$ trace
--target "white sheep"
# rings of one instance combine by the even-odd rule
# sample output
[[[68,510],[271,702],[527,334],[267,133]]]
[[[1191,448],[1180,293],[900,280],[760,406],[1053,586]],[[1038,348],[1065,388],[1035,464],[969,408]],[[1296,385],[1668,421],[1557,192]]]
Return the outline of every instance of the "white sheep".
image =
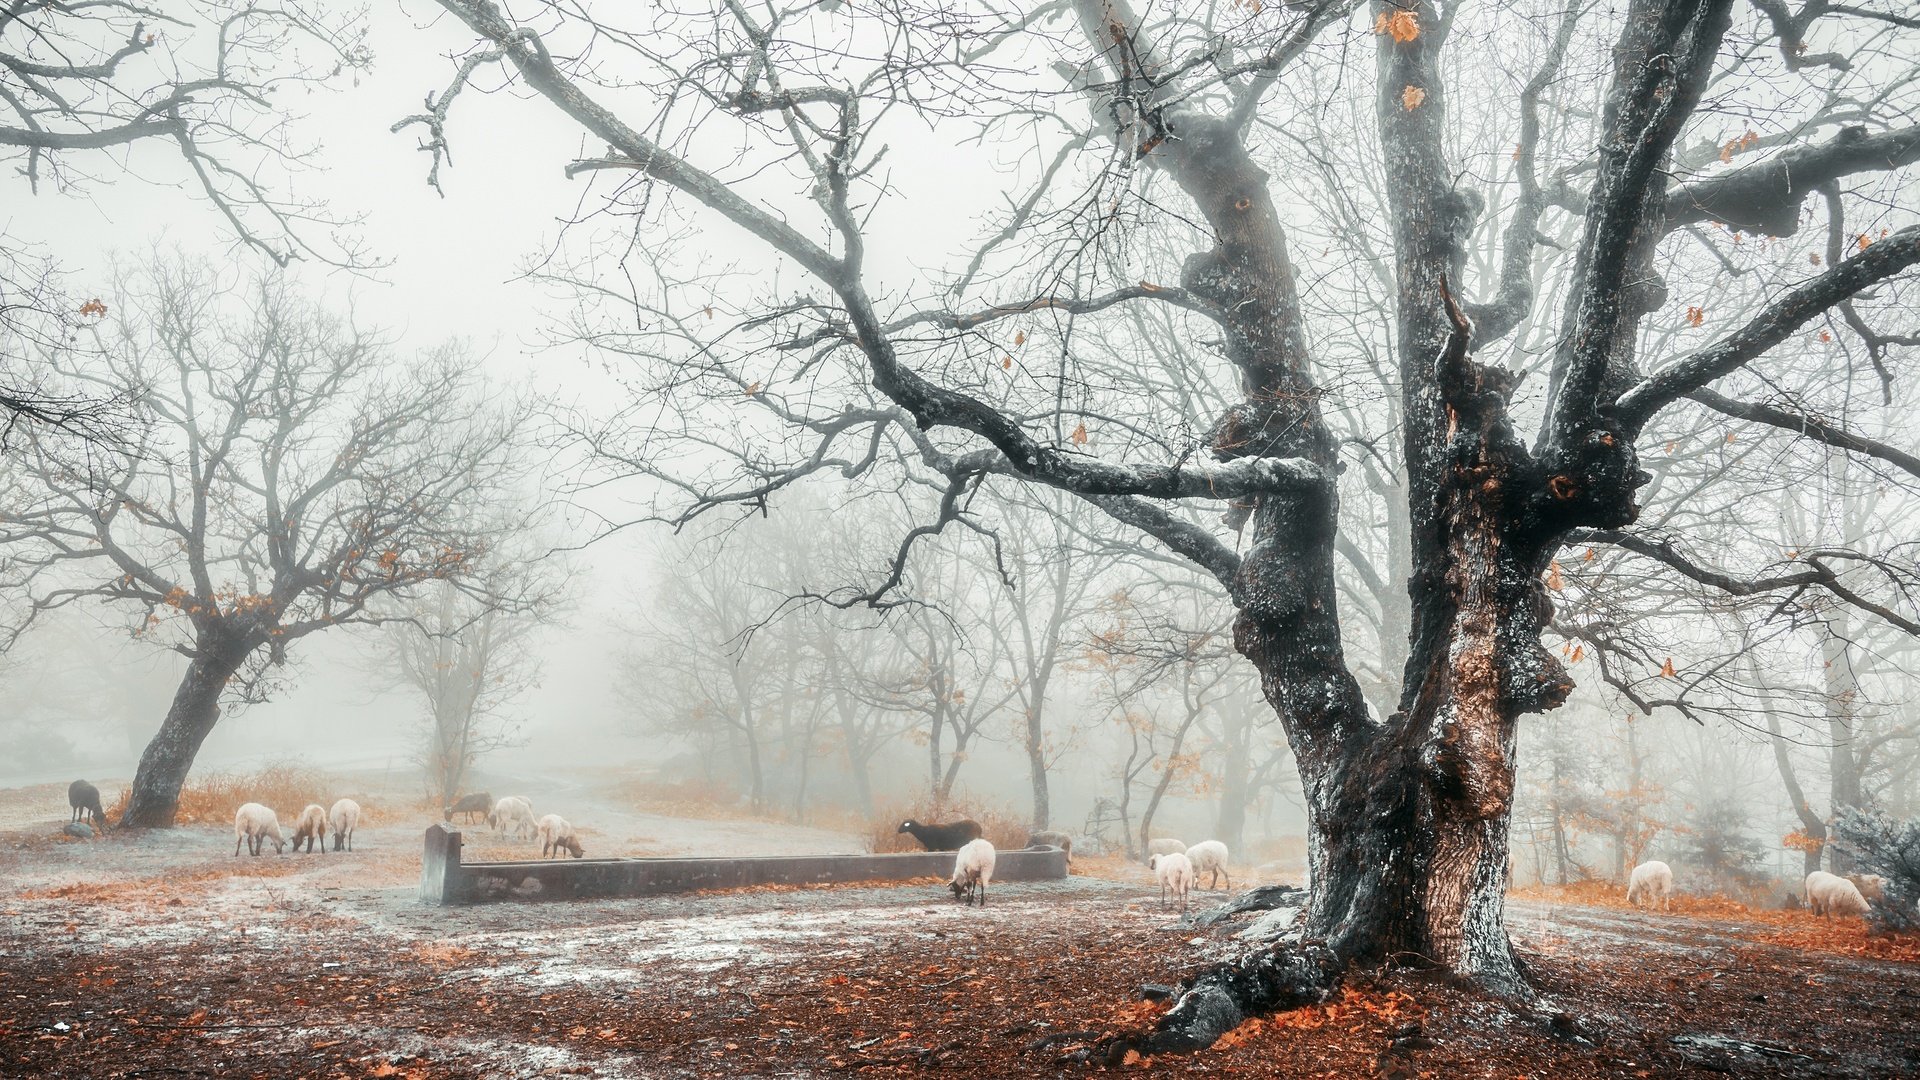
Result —
[[[1165,908],[1169,891],[1178,898],[1183,911],[1187,909],[1189,891],[1196,879],[1192,863],[1185,853],[1175,852],[1162,854],[1156,853],[1149,858],[1149,866],[1155,873],[1161,888],[1160,905]]]
[[[1178,839],[1166,838],[1149,840],[1147,849],[1149,855],[1183,854],[1188,850],[1186,844]]]
[[[341,798],[334,803],[327,815],[332,831],[333,851],[352,850],[352,839],[361,811],[359,804],[350,798]]]
[[[965,898],[969,907],[977,900],[983,908],[986,903],[986,892],[996,864],[996,850],[988,840],[981,838],[970,841],[959,850],[953,874],[948,884],[955,899]]]
[[[1188,847],[1185,853],[1191,863],[1196,887],[1200,874],[1211,873],[1208,888],[1217,888],[1220,880],[1224,877],[1228,888],[1233,886],[1227,870],[1229,855],[1228,847],[1221,841],[1207,840]]]
[[[1830,917],[1836,914],[1863,916],[1868,913],[1869,905],[1853,882],[1824,871],[1815,871],[1806,876],[1805,887],[1808,906],[1813,914]]]
[[[520,838],[524,831],[526,836],[531,837],[537,828],[529,800],[516,796],[508,796],[500,799],[488,817],[488,824],[497,831],[507,831],[510,827],[515,838]]]
[[[271,839],[276,848],[276,853],[283,853],[286,845],[275,813],[270,809],[258,803],[249,802],[239,807],[235,816],[236,847],[234,854],[238,856],[242,840],[246,842],[250,855],[259,856],[267,839]]]
[[[1663,912],[1670,910],[1673,876],[1670,866],[1663,861],[1654,860],[1638,864],[1631,872],[1627,892],[1627,899],[1630,905],[1641,906],[1643,901],[1649,907],[1657,903]]]
[[[1883,904],[1889,881],[1884,876],[1872,874],[1851,874],[1846,876],[1857,888],[1865,901],[1872,905]]]
[[[542,843],[542,856],[558,856],[563,850],[576,858],[583,858],[583,849],[571,824],[557,814],[549,814],[540,818],[536,826],[536,834]]]
[[[317,842],[322,853],[326,851],[326,835],[328,822],[327,811],[317,804],[308,804],[300,813],[295,822],[290,844],[293,851],[299,852],[304,841],[308,853],[312,853]]]

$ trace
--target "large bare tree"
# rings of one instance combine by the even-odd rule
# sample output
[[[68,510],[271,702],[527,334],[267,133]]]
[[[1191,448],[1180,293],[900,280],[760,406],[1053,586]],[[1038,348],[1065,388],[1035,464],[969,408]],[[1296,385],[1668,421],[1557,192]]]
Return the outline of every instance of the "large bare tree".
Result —
[[[157,731],[142,756],[121,826],[170,826],[182,785],[225,700],[257,700],[295,641],[333,627],[395,619],[382,602],[439,582],[474,591],[485,589],[489,533],[475,530],[470,506],[510,506],[521,459],[515,435],[525,412],[485,403],[469,355],[452,346],[401,360],[385,339],[300,298],[293,284],[275,275],[247,283],[190,260],[160,259],[120,277],[97,356],[62,373],[77,384],[132,398],[148,421],[131,453],[102,454],[49,430],[27,429],[0,506],[0,574],[25,600],[15,634],[39,612],[84,602],[125,612],[132,634],[179,652],[191,661]]]
[[[1625,4],[1302,3],[1135,7],[1124,0],[1070,0],[1002,10],[961,4],[719,5],[711,15],[610,12],[564,2],[439,1],[478,36],[448,85],[414,118],[439,165],[451,134],[449,104],[483,72],[545,99],[597,149],[566,170],[604,186],[609,207],[643,223],[696,219],[730,244],[743,235],[777,256],[752,273],[717,273],[663,227],[577,273],[585,340],[634,357],[635,422],[595,434],[605,460],[664,482],[661,518],[764,505],[769,492],[828,469],[882,488],[910,475],[939,493],[879,585],[838,602],[879,601],[898,584],[913,542],[961,521],[985,476],[1008,476],[1070,492],[1213,576],[1294,751],[1310,813],[1308,945],[1267,951],[1198,979],[1141,1049],[1202,1046],[1250,1012],[1316,998],[1348,963],[1418,959],[1515,995],[1527,990],[1503,923],[1518,720],[1564,701],[1573,679],[1542,641],[1555,607],[1547,580],[1564,545],[1618,545],[1676,575],[1723,591],[1826,596],[1913,631],[1901,577],[1836,545],[1775,574],[1635,532],[1647,479],[1639,449],[1700,409],[1914,475],[1912,454],[1849,423],[1879,402],[1853,394],[1824,409],[1771,388],[1801,350],[1831,346],[1870,379],[1913,332],[1900,301],[1920,256],[1920,229],[1896,196],[1919,152],[1914,19],[1873,6],[1631,0]],[[1338,574],[1344,465],[1358,459],[1398,476],[1363,495],[1404,500],[1406,515],[1368,515],[1405,535],[1404,578],[1406,634],[1382,621],[1380,654],[1405,659],[1388,714],[1372,714],[1343,642]],[[944,266],[923,241],[949,191],[895,158],[910,154],[1003,196],[977,245]],[[1794,239],[1808,196],[1829,189],[1852,239],[1836,252]],[[1129,310],[1165,308],[1164,330],[1203,347],[1175,352],[1130,338]],[[1233,389],[1219,411],[1154,368],[1169,361]],[[1318,125],[1345,125],[1338,158],[1302,153],[1295,139]],[[1691,286],[1733,267],[1716,301]],[[1326,185],[1316,169],[1367,181]]]

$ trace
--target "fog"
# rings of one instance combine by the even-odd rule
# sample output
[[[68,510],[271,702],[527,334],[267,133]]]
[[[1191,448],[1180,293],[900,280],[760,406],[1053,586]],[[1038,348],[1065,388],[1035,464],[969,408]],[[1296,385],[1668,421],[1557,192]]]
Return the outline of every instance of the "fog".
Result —
[[[1070,501],[984,472],[946,491],[934,455],[965,453],[965,440],[920,446],[874,431],[884,461],[869,469],[847,445],[813,447],[832,404],[873,399],[872,375],[831,365],[781,368],[787,338],[822,344],[839,316],[807,322],[821,291],[799,259],[745,221],[590,170],[568,180],[562,166],[603,150],[535,90],[484,67],[449,114],[436,192],[426,125],[389,130],[457,76],[475,34],[436,5],[410,1],[367,14],[369,66],[283,90],[294,154],[262,166],[275,195],[331,216],[288,230],[308,252],[282,275],[306,301],[388,334],[394,361],[457,339],[494,398],[524,402],[530,559],[560,568],[526,637],[527,683],[490,713],[499,743],[474,760],[472,780],[553,772],[585,760],[665,781],[697,775],[716,797],[774,817],[869,816],[939,791],[1016,819],[1080,830],[1104,798],[1189,837],[1221,831],[1264,850],[1300,850],[1308,824],[1293,752],[1251,666],[1234,654],[1234,611],[1211,574]],[[1513,864],[1519,878],[1617,877],[1649,852],[1679,858],[1714,810],[1733,807],[1746,867],[1789,878],[1799,854],[1780,839],[1807,827],[1782,784],[1817,793],[1818,817],[1844,797],[1910,816],[1920,802],[1910,665],[1912,483],[1820,449],[1721,430],[1721,418],[1691,415],[1651,429],[1640,462],[1654,475],[1640,536],[1689,535],[1689,553],[1763,575],[1814,547],[1844,548],[1874,583],[1840,594],[1703,595],[1697,579],[1650,577],[1631,544],[1569,539],[1551,566],[1558,616],[1541,629],[1578,684],[1564,707],[1520,719]],[[1147,173],[1097,161],[1062,173],[1086,189],[1038,203],[1053,232],[982,248],[1061,150],[1061,131],[1009,108],[998,120],[901,110],[872,120],[863,271],[885,314],[999,302],[1077,281],[1169,290],[1194,236]],[[1374,725],[1402,709],[1408,529],[1395,454],[1401,415],[1379,361],[1392,332],[1360,296],[1372,284],[1366,206],[1383,198],[1357,177],[1379,154],[1368,122],[1337,107],[1270,153],[1279,214],[1316,267],[1303,292],[1343,438],[1339,630]],[[1003,333],[900,345],[923,374],[999,402],[1068,456],[1188,459],[1231,396],[1226,351],[1166,308],[1114,319],[1035,318]],[[130,775],[188,665],[185,656],[132,634],[124,605],[51,604],[0,660],[9,702],[0,785]],[[173,147],[145,140],[8,195],[0,226],[11,252],[56,263],[60,295],[124,309],[123,274],[155,260],[201,260],[228,272],[227,290],[274,270],[197,187]],[[273,666],[253,703],[234,701],[193,758],[195,773],[289,760],[392,777],[418,774],[432,708],[394,672],[387,631],[370,625],[313,635]],[[754,203],[827,246],[806,157],[787,152],[788,133],[688,119],[663,145],[719,171]],[[1669,282],[1725,321],[1764,302],[1744,272],[1806,263],[1820,240],[1769,237],[1765,252],[1676,248],[1661,255]],[[1865,385],[1827,403],[1890,442],[1912,437],[1910,380],[1896,381],[1872,417]],[[1913,182],[1895,175],[1861,180],[1861,237],[1907,224]],[[1010,55],[1007,100],[1053,102],[1042,67],[1062,30],[1054,26]],[[1458,141],[1498,202],[1508,135],[1469,108]],[[1136,194],[1138,235],[1171,227],[1172,243],[1080,230],[1072,208],[1089,192],[1119,208]],[[806,33],[857,69],[871,29],[821,16]],[[1491,352],[1538,372],[1555,339],[1543,318]],[[605,85],[605,101],[677,124],[639,79]],[[1593,60],[1576,58],[1560,100],[1573,118],[1601,86]],[[1779,378],[1814,396],[1847,357],[1809,358]],[[1545,409],[1547,378],[1523,379],[1514,407],[1530,426]],[[1903,318],[1894,285],[1868,305],[1892,329]],[[1139,377],[1145,404],[1135,422],[1109,424]],[[1642,331],[1651,350],[1692,332],[1670,320]],[[1248,555],[1254,533],[1208,525],[1228,550]],[[1464,254],[1492,278],[1497,246],[1485,238]],[[1486,57],[1496,39],[1463,27],[1460,49]],[[1295,104],[1332,100],[1328,83],[1289,88]],[[1679,285],[1726,272],[1712,302]],[[748,411],[767,383],[787,412]],[[1545,287],[1571,271],[1551,257],[1536,274]],[[1328,222],[1344,206],[1358,232]]]
[[[0,3],[0,970],[0,1075],[785,1076],[964,1069],[981,1077],[1190,1065],[1219,1076],[1909,1075],[1920,1051],[1911,1011],[1920,919],[1920,25],[1896,4],[1682,2],[776,0],[682,5],[616,0],[180,0]]]

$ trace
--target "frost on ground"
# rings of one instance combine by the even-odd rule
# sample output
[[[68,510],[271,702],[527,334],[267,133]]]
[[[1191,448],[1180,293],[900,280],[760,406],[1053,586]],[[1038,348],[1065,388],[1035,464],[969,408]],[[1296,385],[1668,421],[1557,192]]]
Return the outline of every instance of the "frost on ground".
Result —
[[[352,854],[232,857],[230,833],[206,826],[77,844],[49,839],[62,820],[57,809],[0,837],[0,1076],[428,1076],[789,1077],[961,1069],[980,1077],[1088,1071],[1072,1055],[1105,1035],[1141,1030],[1165,1008],[1139,995],[1295,926],[1288,906],[1212,919],[1203,910],[1231,894],[1196,894],[1193,913],[1160,908],[1148,873],[993,886],[985,909],[956,906],[939,883],[728,892],[648,899],[426,908],[415,901],[420,820],[369,823]],[[1359,972],[1331,1003],[1249,1024],[1212,1051],[1150,1062],[1152,1069],[1224,1076],[1920,1076],[1920,965],[1777,945],[1744,923],[1526,901],[1513,905],[1513,932],[1543,998],[1520,1008],[1420,975]],[[606,814],[594,818],[603,847],[699,852],[706,838],[727,834],[734,849],[782,850],[780,825]],[[809,830],[795,844],[852,844],[851,838]]]

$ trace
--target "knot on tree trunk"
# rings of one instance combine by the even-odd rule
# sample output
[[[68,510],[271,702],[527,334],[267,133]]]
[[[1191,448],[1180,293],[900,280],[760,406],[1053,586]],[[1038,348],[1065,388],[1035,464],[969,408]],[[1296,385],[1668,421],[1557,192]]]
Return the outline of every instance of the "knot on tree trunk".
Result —
[[[1652,478],[1638,466],[1637,452],[1628,437],[1609,426],[1598,426],[1588,432],[1575,447],[1557,449],[1542,466],[1544,481],[1531,500],[1532,531],[1542,538],[1558,535],[1568,529],[1583,526],[1618,528],[1636,521],[1639,511],[1634,493]]]
[[[1226,410],[1207,433],[1205,437],[1208,448],[1217,459],[1225,461],[1274,453],[1281,440],[1297,424],[1298,417],[1269,401],[1235,403]]]
[[[1538,644],[1537,639],[1529,642],[1512,663],[1508,672],[1507,698],[1516,713],[1543,712],[1563,705],[1575,684],[1565,666],[1548,650]]]

